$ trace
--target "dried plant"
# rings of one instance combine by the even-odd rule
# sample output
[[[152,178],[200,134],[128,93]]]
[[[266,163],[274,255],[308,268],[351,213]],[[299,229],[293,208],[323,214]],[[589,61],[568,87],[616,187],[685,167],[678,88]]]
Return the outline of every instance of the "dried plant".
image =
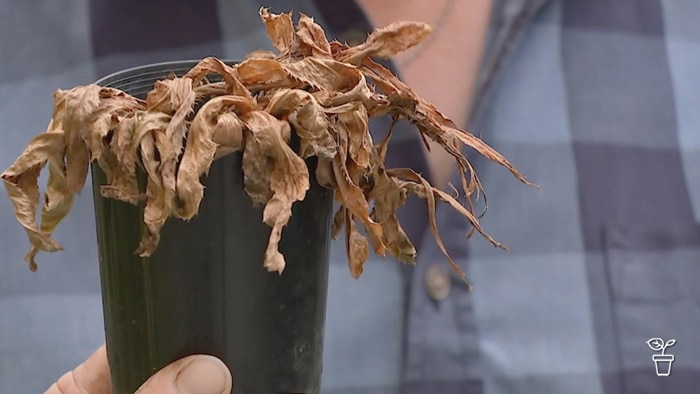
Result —
[[[259,50],[232,67],[215,58],[205,58],[182,77],[158,81],[143,101],[117,89],[90,85],[55,92],[55,109],[47,131],[33,138],[22,154],[1,176],[14,207],[15,215],[28,234],[32,247],[25,259],[32,271],[36,270],[35,253],[62,249],[50,236],[69,211],[75,195],[83,188],[91,161],[106,173],[108,184],[102,187],[101,195],[136,205],[144,203],[143,218],[145,228],[137,253],[148,257],[157,247],[161,228],[170,216],[186,220],[196,215],[205,190],[200,181],[217,158],[241,150],[245,189],[254,204],[264,206],[263,221],[272,228],[264,261],[266,270],[282,273],[286,261],[278,249],[281,234],[291,215],[292,204],[303,199],[309,187],[309,170],[304,159],[314,156],[318,158],[314,176],[322,186],[332,189],[341,206],[334,218],[332,231],[334,239],[344,227],[350,271],[355,278],[360,276],[371,247],[378,256],[388,253],[404,263],[413,263],[417,252],[397,219],[397,211],[411,193],[427,200],[430,226],[437,243],[455,271],[465,277],[445,249],[438,232],[435,217],[436,201],[446,202],[495,246],[505,248],[483,230],[472,210],[471,199],[481,191],[479,180],[460,148],[465,145],[509,169],[521,182],[528,182],[502,155],[468,132],[461,130],[429,103],[419,97],[387,69],[373,61],[372,57],[389,58],[423,41],[431,31],[428,25],[412,22],[398,22],[372,32],[363,44],[351,47],[338,42],[329,42],[322,28],[303,13],[295,29],[291,14],[272,14],[263,8],[260,15],[278,55]],[[408,119],[425,138],[437,141],[457,162],[468,203],[466,208],[453,196],[432,186],[419,174],[410,169],[388,169],[384,166],[391,130],[383,141],[375,144],[368,129],[369,118],[385,115]],[[36,219],[40,199],[38,176],[47,163],[50,170],[39,225]],[[145,190],[140,189],[136,177],[137,169],[143,170],[147,178]],[[296,152],[290,145],[292,132],[299,137],[300,145]],[[207,75],[218,74],[222,82],[209,83]],[[358,224],[365,228],[367,237],[358,230]],[[195,103],[205,103],[194,113]]]

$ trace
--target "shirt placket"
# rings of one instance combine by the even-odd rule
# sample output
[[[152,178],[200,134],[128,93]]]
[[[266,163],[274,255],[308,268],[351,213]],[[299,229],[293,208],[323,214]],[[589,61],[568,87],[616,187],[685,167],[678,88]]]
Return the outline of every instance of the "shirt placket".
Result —
[[[440,392],[445,393],[478,393],[483,391],[480,383],[479,360],[479,341],[475,321],[477,317],[467,285],[449,269],[442,254],[436,246],[432,234],[428,232],[424,237],[420,250],[422,251],[414,268],[409,288],[403,383],[402,393]],[[487,46],[475,89],[474,106],[470,112],[471,125],[478,124],[478,117],[481,111],[488,103],[491,87],[535,15],[550,0],[497,0],[494,5]],[[464,236],[470,229],[465,219],[462,227],[450,219],[453,214],[447,206],[437,206],[437,225],[451,255],[464,271],[468,271],[468,250]],[[458,174],[454,173],[452,178],[454,184],[459,184]]]

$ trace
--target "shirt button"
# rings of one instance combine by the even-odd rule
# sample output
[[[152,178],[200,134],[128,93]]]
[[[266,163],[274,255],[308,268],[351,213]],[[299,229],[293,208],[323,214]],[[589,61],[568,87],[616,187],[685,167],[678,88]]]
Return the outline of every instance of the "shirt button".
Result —
[[[427,268],[424,274],[424,282],[427,294],[433,301],[441,301],[447,298],[451,289],[451,278],[446,265],[442,264],[433,264]]]
[[[355,46],[360,44],[364,42],[367,37],[367,33],[360,29],[354,29],[354,28],[346,31],[339,36],[339,41],[344,42],[350,46]]]

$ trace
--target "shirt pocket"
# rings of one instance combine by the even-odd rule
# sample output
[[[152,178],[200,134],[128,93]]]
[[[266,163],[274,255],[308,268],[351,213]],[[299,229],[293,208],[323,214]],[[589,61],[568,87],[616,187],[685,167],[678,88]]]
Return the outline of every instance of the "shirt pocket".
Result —
[[[638,394],[667,392],[677,394],[696,393],[700,384],[700,301],[700,225],[669,230],[655,229],[641,230],[611,227],[606,229],[604,254],[610,294],[615,349],[621,370],[624,392]],[[652,338],[661,338],[665,341],[676,339],[675,344],[663,353],[675,356],[671,366],[671,376],[657,377],[655,362],[651,357],[662,352],[652,350],[646,342]]]

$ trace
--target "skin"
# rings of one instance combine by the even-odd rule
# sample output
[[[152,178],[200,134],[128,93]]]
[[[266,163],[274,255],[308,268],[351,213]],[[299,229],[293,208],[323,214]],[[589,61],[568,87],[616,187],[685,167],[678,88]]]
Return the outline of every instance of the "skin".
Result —
[[[472,99],[472,93],[482,57],[492,0],[457,0],[443,26],[434,26],[433,37],[425,45],[396,57],[402,79],[419,95],[431,102],[460,127],[465,128]],[[229,393],[232,386],[231,374],[221,361],[213,357],[200,355],[183,358],[164,368],[147,381],[136,393],[140,394]],[[410,20],[424,22],[433,26],[450,0],[425,1],[421,0],[358,0],[375,26],[384,26],[397,20]],[[80,366],[64,375],[47,390],[44,394],[110,394],[110,380],[105,348],[102,346]],[[430,144],[432,149],[427,159],[437,187],[445,187],[454,164],[451,157],[436,144]],[[402,66],[405,61],[415,56],[411,62]]]
[[[201,355],[196,355],[183,358],[165,367],[150,378],[135,394],[229,394],[232,387],[232,377],[227,367],[216,357]],[[105,347],[103,345],[83,363],[71,371],[65,374],[44,393],[46,394],[111,394],[109,368],[107,360]]]

